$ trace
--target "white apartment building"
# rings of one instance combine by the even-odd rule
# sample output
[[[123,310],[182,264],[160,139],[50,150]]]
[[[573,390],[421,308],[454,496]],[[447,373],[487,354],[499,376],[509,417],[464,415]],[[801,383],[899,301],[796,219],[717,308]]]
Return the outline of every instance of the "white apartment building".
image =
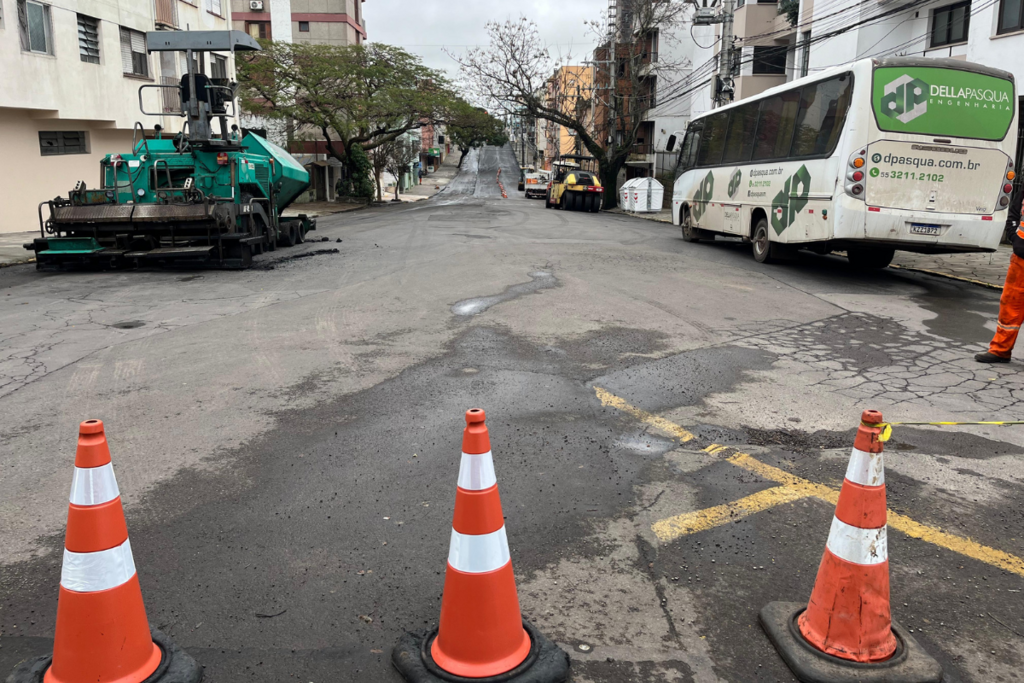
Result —
[[[735,100],[753,96],[769,88],[838,65],[869,57],[910,56],[961,59],[1013,72],[1020,95],[1024,85],[1024,0],[800,0],[795,24],[780,10],[786,8],[774,0],[736,0],[734,32],[739,61],[738,73],[734,80]],[[712,105],[715,83],[712,78],[690,109],[694,115],[706,112]],[[698,48],[694,64],[705,64],[716,69],[720,39],[708,59]],[[1016,164],[1024,163],[1019,141]],[[721,26],[715,28],[715,37],[721,36]]]
[[[139,86],[178,83],[184,66],[183,54],[146,52],[145,32],[161,29],[223,30],[230,27],[226,0],[0,0],[0,157],[8,166],[0,187],[0,233],[38,230],[38,203],[68,193],[80,179],[93,188],[99,183],[99,160],[107,153],[131,150],[134,124],[140,121],[149,135],[158,122],[169,132],[180,130],[182,120],[175,116],[144,116],[139,109]],[[147,89],[144,100],[147,112],[173,111],[181,105],[173,90]],[[226,54],[201,65],[213,78],[233,78],[234,66]]]

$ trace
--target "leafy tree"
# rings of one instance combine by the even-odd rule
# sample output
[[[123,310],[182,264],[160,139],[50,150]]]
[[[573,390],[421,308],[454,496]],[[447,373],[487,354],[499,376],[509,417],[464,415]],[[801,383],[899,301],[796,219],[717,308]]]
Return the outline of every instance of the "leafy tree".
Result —
[[[781,0],[778,4],[778,14],[785,15],[791,26],[795,26],[799,23],[800,5],[799,0]]]
[[[373,170],[369,158],[361,145],[356,144],[350,147],[347,162],[348,173],[339,183],[338,191],[340,195],[369,200],[374,197],[374,184],[371,178]]]
[[[295,124],[301,135],[318,137],[326,143],[327,154],[345,164],[355,185],[364,172],[356,168],[357,156],[353,149],[371,150],[435,119],[454,105],[455,99],[448,82],[440,72],[424,66],[419,59],[400,48],[377,43],[343,46],[297,43],[264,42],[263,50],[238,59],[238,73],[242,106],[254,115]]]
[[[481,147],[485,145],[502,146],[508,142],[508,136],[502,121],[489,113],[485,109],[473,106],[463,100],[459,100],[447,116],[447,132],[452,142],[459,147],[461,154],[458,165],[461,166],[467,154],[472,149]]]

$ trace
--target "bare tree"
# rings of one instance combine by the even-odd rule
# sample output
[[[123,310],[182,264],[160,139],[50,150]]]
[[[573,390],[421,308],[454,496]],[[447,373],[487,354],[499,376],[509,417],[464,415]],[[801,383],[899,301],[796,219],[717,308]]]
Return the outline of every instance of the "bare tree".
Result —
[[[659,34],[674,33],[688,15],[688,4],[682,0],[621,0],[622,10],[611,25],[592,24],[603,38],[590,65],[574,65],[571,54],[555,58],[541,41],[536,25],[524,17],[487,25],[490,43],[487,47],[473,48],[461,55],[451,55],[460,65],[460,75],[466,86],[476,98],[506,111],[523,110],[529,115],[566,128],[574,134],[577,144],[597,159],[602,184],[611,191],[605,191],[605,209],[615,206],[617,176],[633,151],[642,125],[655,102],[653,87],[659,74],[686,67],[657,57],[656,47]]]
[[[399,188],[401,175],[409,169],[410,164],[419,159],[420,147],[417,141],[407,136],[397,139],[388,146],[388,152],[384,160],[384,169],[395,178],[395,201],[399,201]]]

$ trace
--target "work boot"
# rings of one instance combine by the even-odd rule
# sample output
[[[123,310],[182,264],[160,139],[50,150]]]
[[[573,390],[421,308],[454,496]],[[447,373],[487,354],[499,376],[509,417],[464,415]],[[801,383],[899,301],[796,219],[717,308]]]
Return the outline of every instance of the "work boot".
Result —
[[[1010,363],[1010,358],[996,355],[990,352],[975,354],[975,360],[980,363],[985,363],[989,364],[998,363]]]

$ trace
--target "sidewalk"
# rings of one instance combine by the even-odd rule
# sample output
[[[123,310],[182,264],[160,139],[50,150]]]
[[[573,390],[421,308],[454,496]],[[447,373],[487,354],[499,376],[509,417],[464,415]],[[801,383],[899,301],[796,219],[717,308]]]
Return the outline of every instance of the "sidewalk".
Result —
[[[427,175],[422,179],[422,184],[414,185],[398,197],[403,201],[417,201],[434,196],[439,192],[455,178],[459,171],[458,163],[462,153],[458,149],[454,149],[434,172]]]
[[[304,214],[310,217],[319,217],[366,208],[367,204],[363,202],[309,202],[305,203],[294,203],[287,208],[283,214],[283,218],[292,218],[296,217],[300,214]]]
[[[892,265],[896,267],[970,282],[992,288],[1001,289],[1007,272],[1012,248],[1008,245],[1000,245],[997,251],[992,253],[976,253],[935,255],[897,252]]]
[[[31,231],[29,232],[7,233],[0,233],[0,268],[7,266],[34,261],[34,252],[23,249],[23,244],[31,242],[34,238],[39,236],[39,231]]]
[[[934,255],[897,251],[891,267],[910,270],[937,276],[955,279],[991,288],[1002,289],[1012,250],[1009,245],[1000,245],[997,251],[992,253],[969,253]],[[671,209],[665,209],[656,213],[633,213],[616,207],[608,212],[647,220],[672,224]]]

